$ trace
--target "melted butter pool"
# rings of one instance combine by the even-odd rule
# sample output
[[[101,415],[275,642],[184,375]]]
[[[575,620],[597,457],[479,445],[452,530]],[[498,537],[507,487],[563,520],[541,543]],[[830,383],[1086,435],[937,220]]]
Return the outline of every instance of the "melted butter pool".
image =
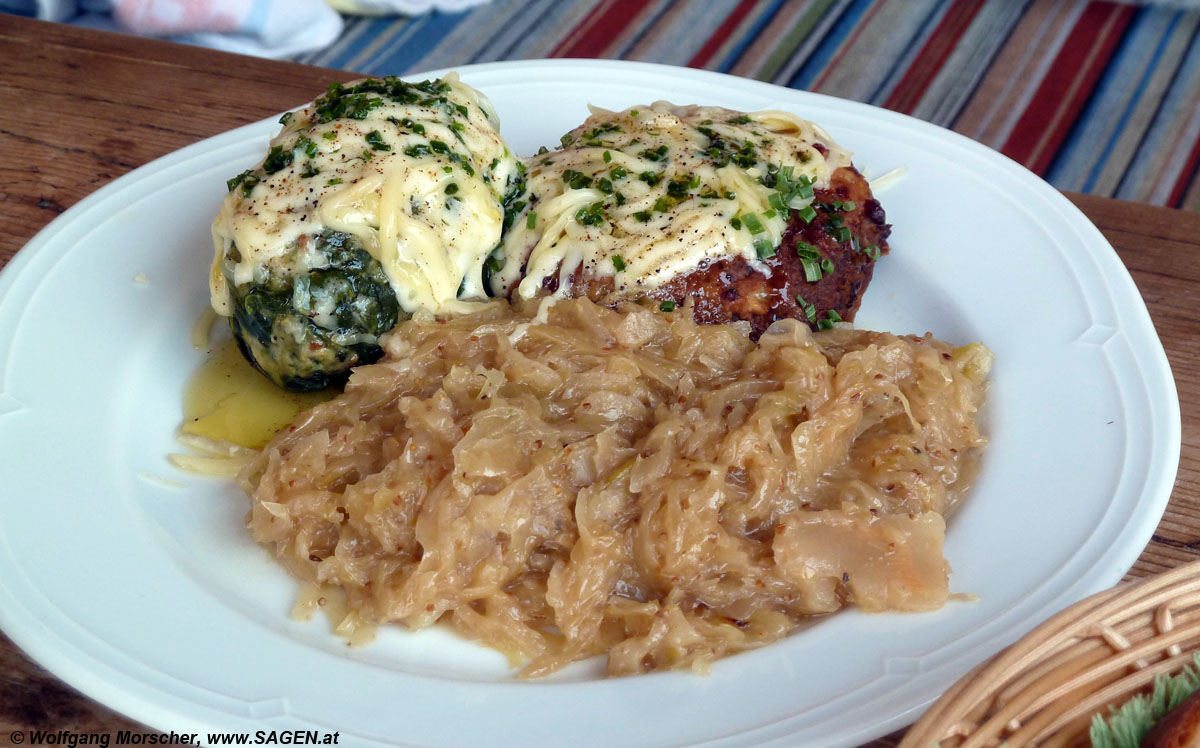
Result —
[[[302,412],[337,395],[336,388],[314,393],[293,393],[278,388],[246,361],[232,339],[226,338],[210,345],[207,357],[187,383],[183,401],[183,432],[217,440],[227,441],[251,449],[262,449],[278,431],[287,426]]]

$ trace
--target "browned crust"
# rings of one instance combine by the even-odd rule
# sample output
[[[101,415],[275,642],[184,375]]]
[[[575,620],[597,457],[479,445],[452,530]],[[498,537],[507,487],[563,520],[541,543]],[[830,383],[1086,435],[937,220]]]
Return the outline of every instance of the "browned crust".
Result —
[[[832,309],[843,320],[852,322],[873,274],[874,260],[864,249],[877,246],[879,257],[890,251],[887,239],[891,231],[882,207],[872,194],[867,180],[852,166],[839,168],[832,174],[829,188],[814,190],[817,217],[807,224],[794,210],[775,256],[764,261],[772,273],[768,277],[738,257],[709,262],[692,272],[675,278],[646,294],[646,298],[683,304],[691,298],[696,322],[706,324],[750,321],[755,339],[774,321],[785,318],[803,319],[815,330]],[[796,250],[799,241],[813,246],[834,265],[834,271],[815,283],[806,281],[803,263]],[[587,296],[595,302],[605,301],[614,290],[613,279],[585,276],[571,279],[571,296]],[[854,241],[837,241],[833,236],[835,215],[839,215]],[[558,276],[552,273],[542,285],[551,293],[558,290]],[[832,210],[829,205],[849,200],[856,206],[850,210]],[[798,296],[815,308],[811,319],[800,306]]]

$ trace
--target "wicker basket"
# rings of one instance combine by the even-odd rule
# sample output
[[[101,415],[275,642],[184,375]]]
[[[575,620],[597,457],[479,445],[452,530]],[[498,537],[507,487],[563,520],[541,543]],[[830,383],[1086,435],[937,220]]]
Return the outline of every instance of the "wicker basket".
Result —
[[[1192,650],[1200,648],[1200,561],[1148,578],[1126,583],[1088,598],[1054,616],[1008,648],[974,669],[946,692],[907,733],[899,748],[982,748],[1030,746],[1089,746],[1088,730],[1093,715],[1148,689],[1157,674],[1175,672],[1193,661]]]

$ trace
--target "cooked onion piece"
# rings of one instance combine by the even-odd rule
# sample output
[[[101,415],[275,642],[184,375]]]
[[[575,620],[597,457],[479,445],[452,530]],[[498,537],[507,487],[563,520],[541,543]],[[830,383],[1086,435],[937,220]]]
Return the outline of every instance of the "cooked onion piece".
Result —
[[[610,675],[683,667],[703,670],[715,659],[780,639],[812,617],[853,604],[870,611],[923,611],[940,607],[948,598],[943,519],[969,487],[984,440],[976,424],[992,355],[981,344],[958,348],[933,339],[839,328],[814,334],[795,319],[777,322],[755,343],[743,325],[696,325],[688,308],[669,313],[628,303],[616,310],[577,299],[489,308],[447,321],[419,314],[383,340],[387,355],[380,363],[355,369],[343,396],[314,408],[268,445],[240,478],[253,503],[248,527],[300,580],[345,589],[349,606],[366,623],[400,622],[414,629],[442,622],[524,664],[523,676],[542,676],[579,659],[607,653]]]

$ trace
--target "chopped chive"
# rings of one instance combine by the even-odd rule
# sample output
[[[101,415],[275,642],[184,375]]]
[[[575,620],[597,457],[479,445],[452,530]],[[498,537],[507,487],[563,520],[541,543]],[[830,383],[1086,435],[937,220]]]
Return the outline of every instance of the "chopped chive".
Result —
[[[843,320],[838,313],[834,310],[829,310],[827,313],[827,317],[830,321],[835,323],[839,322],[843,322]]]
[[[324,133],[322,137],[327,140],[334,140],[337,136],[337,131],[331,130]]]
[[[823,275],[821,268],[817,262],[805,257],[801,257],[801,261],[806,281],[810,283],[816,282],[822,279]]]
[[[665,145],[661,145],[657,148],[653,149],[647,149],[640,152],[638,155],[652,161],[659,161],[663,159],[668,152],[668,147]]]
[[[797,211],[798,216],[807,224],[812,222],[816,217],[816,212],[811,205],[807,205]]]
[[[611,162],[612,158],[611,152],[609,150],[605,150],[602,157],[604,162],[607,163]]]
[[[824,275],[832,275],[835,269],[834,265],[829,258],[822,258],[820,261],[820,267]]]
[[[319,152],[317,145],[313,141],[306,137],[302,137],[297,141],[296,148],[302,149],[309,158],[317,156]]]
[[[587,226],[593,226],[602,224],[607,220],[607,216],[604,211],[602,202],[597,202],[585,208],[580,209],[575,215],[575,219],[579,224]]]
[[[740,230],[742,226],[742,221],[736,216],[730,219],[730,225],[736,230]]]
[[[327,185],[331,186],[335,185],[342,184],[342,179],[338,178],[334,178],[327,180]]]
[[[292,164],[294,157],[292,150],[284,150],[283,146],[277,145],[271,148],[267,157],[264,162],[262,167],[266,174],[273,174]]]
[[[669,204],[666,198],[661,197],[656,200],[654,207],[654,212],[666,212],[669,208]]]
[[[634,213],[634,217],[639,221],[643,223],[649,221],[652,213],[642,210],[644,211],[638,211]]]
[[[760,239],[755,241],[754,246],[759,259],[768,259],[774,257],[776,253],[774,247],[768,239]]]
[[[742,219],[743,222],[752,234],[764,233],[765,229],[756,215],[752,213],[745,215]]]
[[[837,242],[845,242],[849,240],[851,236],[849,228],[843,226],[836,229],[830,234]]]
[[[774,208],[771,208],[763,213],[763,217],[767,219],[773,219],[777,214]]]
[[[651,171],[646,171],[639,174],[639,179],[652,187],[657,185],[662,179],[662,175]]]
[[[562,177],[564,183],[572,189],[583,189],[591,186],[592,182],[592,177],[572,169],[568,169],[563,172]]]
[[[365,140],[374,150],[387,151],[391,151],[391,146],[387,144],[383,141],[381,133],[376,129],[365,136]]]
[[[798,295],[796,298],[797,304],[810,322],[816,322],[816,313],[815,306],[812,304],[807,302],[803,297]]]
[[[815,246],[802,241],[797,241],[796,246],[796,252],[801,257],[816,261],[820,259],[820,254],[818,248]]]
[[[619,255],[613,255],[611,259],[614,267],[616,271],[620,272],[625,270],[626,266],[625,260]]]
[[[667,312],[671,312],[675,310],[676,305],[674,301],[670,300],[667,300],[660,303],[660,311]]]
[[[822,331],[827,331],[833,329],[834,324],[831,320],[827,319],[823,319],[817,322],[818,329]]]
[[[531,210],[527,216],[526,225],[526,229],[532,229],[536,228],[537,220],[537,215],[536,211]]]
[[[253,177],[251,170],[247,170],[226,181],[227,189],[231,193],[239,184],[243,184],[247,177]]]
[[[631,117],[635,118],[639,116],[639,111],[637,110],[631,110],[630,113]]]
[[[310,178],[317,175],[320,171],[319,169],[310,162],[307,162],[304,170],[301,175],[302,178]]]
[[[773,209],[782,214],[787,212],[787,207],[781,194],[777,192],[771,194],[768,201],[772,208]]]
[[[841,202],[841,210],[855,210],[857,206],[854,201],[847,200]]]
[[[459,186],[457,184],[452,182],[446,186],[445,191],[447,195],[452,195],[456,194],[459,190]]]
[[[880,248],[876,245],[870,245],[863,250],[865,254],[867,254],[869,258],[873,260],[877,260],[881,253]]]
[[[279,123],[286,126],[289,123],[293,116],[293,112],[287,112],[282,115],[279,120]]]

